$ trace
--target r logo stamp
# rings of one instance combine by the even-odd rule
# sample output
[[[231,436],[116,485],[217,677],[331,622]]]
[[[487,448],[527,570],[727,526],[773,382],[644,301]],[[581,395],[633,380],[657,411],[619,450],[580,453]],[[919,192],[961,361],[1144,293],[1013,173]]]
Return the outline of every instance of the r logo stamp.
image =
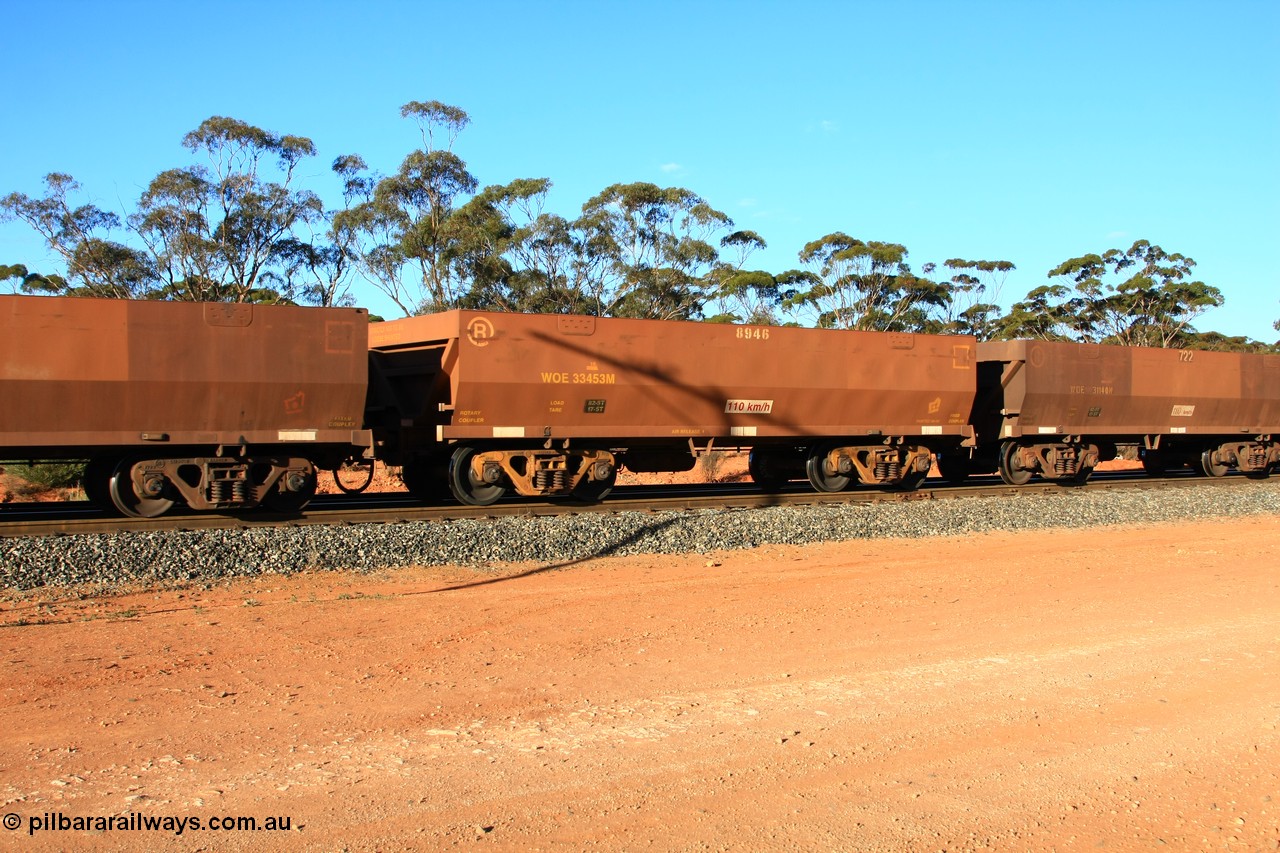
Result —
[[[495,329],[491,321],[484,317],[476,317],[471,320],[467,327],[467,338],[474,345],[480,347],[486,346],[495,337]]]

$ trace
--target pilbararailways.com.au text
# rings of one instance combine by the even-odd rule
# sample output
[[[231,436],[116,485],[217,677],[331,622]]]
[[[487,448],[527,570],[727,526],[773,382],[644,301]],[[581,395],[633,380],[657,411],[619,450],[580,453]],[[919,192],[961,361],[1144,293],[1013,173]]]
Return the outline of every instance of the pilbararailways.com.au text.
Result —
[[[25,826],[27,835],[52,832],[164,832],[179,836],[188,831],[209,831],[222,832],[245,831],[290,831],[294,825],[292,816],[271,816],[261,817],[229,815],[207,817],[141,814],[135,812],[119,815],[91,816],[75,816],[57,812],[47,812],[25,817],[13,812],[3,815],[3,825],[6,830],[15,831]]]

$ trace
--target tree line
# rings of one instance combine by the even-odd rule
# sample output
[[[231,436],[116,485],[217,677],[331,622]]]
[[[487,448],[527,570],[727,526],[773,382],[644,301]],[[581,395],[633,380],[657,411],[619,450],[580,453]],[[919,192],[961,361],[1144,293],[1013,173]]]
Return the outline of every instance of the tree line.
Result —
[[[1224,300],[1220,289],[1194,278],[1195,261],[1145,240],[1064,261],[1046,274],[1051,281],[1002,311],[998,297],[1015,264],[1005,260],[953,258],[912,268],[905,245],[830,233],[803,246],[795,268],[779,272],[757,269],[750,259],[767,243],[689,189],[638,182],[608,186],[587,201],[572,220],[545,209],[551,180],[533,177],[483,187],[454,148],[471,119],[460,108],[432,101],[405,104],[400,115],[417,126],[421,142],[391,175],[375,172],[357,153],[336,157],[330,168],[342,187],[340,206],[327,208],[318,194],[300,184],[299,166],[318,152],[309,138],[271,133],[230,117],[211,117],[181,140],[195,162],[157,174],[126,216],[74,201],[82,189],[70,174],[49,174],[41,198],[14,192],[0,198],[0,221],[21,221],[35,231],[62,261],[62,272],[0,264],[0,280],[23,292],[124,298],[351,305],[356,282],[367,282],[408,315],[458,308],[896,331],[973,334],[982,339],[1032,338],[1167,347],[1280,351],[1257,341],[1195,330],[1194,321]]]

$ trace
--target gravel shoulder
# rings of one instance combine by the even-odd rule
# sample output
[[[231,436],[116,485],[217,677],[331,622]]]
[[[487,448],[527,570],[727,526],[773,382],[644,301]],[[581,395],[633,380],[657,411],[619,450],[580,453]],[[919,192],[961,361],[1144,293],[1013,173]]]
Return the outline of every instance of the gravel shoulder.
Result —
[[[101,595],[59,587],[8,593],[0,604],[0,812],[21,817],[11,849],[138,849],[435,849],[478,845],[509,850],[875,849],[879,850],[1280,849],[1280,517],[1265,506],[1239,518],[1204,517],[1100,527],[1064,521],[1061,503],[1034,528],[906,538],[881,538],[596,558],[370,571],[305,571],[214,580],[185,552],[194,579],[180,586]],[[46,815],[291,816],[288,839],[250,832],[67,832],[26,835],[27,819]]]

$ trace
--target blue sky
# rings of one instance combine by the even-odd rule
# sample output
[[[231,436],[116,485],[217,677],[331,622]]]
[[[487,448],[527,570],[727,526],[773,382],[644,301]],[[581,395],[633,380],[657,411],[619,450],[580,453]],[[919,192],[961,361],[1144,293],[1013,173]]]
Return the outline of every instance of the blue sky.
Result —
[[[776,272],[795,267],[801,246],[832,231],[907,245],[913,265],[956,257],[1012,260],[1017,266],[1001,296],[1006,305],[1047,281],[1046,272],[1062,260],[1146,239],[1196,259],[1198,277],[1224,290],[1227,304],[1202,318],[1197,327],[1275,341],[1280,292],[1274,259],[1280,214],[1280,1],[1206,2],[572,2],[270,3],[0,2],[9,48],[0,81],[0,192],[41,193],[44,174],[60,170],[81,181],[85,199],[118,212],[130,210],[146,183],[161,170],[191,163],[180,138],[210,115],[228,115],[276,132],[309,136],[319,148],[304,185],[337,199],[328,165],[337,155],[358,152],[379,172],[392,172],[419,140],[414,124],[398,117],[402,103],[436,99],[465,109],[473,121],[454,147],[483,185],[544,176],[555,183],[548,209],[572,218],[587,199],[611,183],[641,181],[687,187],[769,242],[752,264]],[[0,262],[53,270],[51,254],[19,223],[0,225]],[[371,286],[356,287],[358,301],[392,317]]]

